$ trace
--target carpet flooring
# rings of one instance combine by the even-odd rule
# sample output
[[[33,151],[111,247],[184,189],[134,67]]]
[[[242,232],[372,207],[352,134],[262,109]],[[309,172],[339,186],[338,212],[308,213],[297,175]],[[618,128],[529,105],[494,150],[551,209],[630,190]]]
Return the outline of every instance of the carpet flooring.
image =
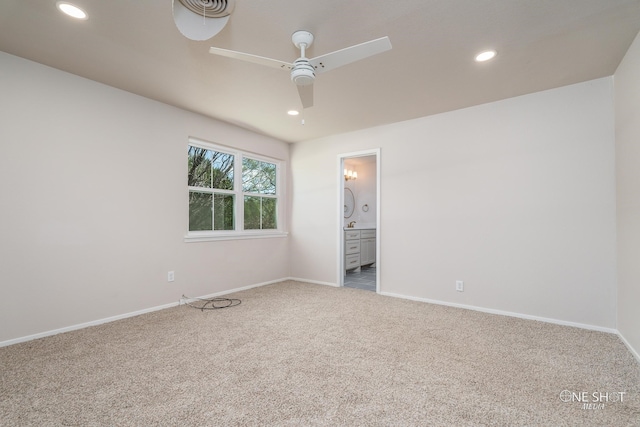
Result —
[[[284,282],[232,294],[243,304],[229,309],[202,311],[184,305],[89,328],[0,348],[0,426],[640,426],[640,366],[616,335],[387,297],[361,290],[290,282]]]

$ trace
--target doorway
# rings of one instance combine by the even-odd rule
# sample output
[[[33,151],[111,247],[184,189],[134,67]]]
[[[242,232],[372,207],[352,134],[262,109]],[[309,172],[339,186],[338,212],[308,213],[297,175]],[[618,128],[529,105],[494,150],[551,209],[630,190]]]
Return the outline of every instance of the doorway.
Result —
[[[338,218],[339,229],[338,246],[338,279],[337,283],[341,286],[380,292],[380,149],[372,149],[363,151],[340,154],[338,158],[339,185]]]

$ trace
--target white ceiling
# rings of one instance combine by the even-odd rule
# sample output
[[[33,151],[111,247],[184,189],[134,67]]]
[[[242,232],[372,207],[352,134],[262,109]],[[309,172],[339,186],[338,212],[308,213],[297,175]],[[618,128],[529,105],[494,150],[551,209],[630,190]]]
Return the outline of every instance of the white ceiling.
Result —
[[[0,50],[179,107],[220,119],[291,143],[439,113],[606,76],[612,75],[640,28],[640,0],[321,0],[237,0],[228,24],[218,35],[208,41],[196,42],[183,37],[173,22],[172,0],[70,0],[87,11],[90,19],[77,22],[57,12],[55,0],[0,0]],[[208,47],[215,46],[292,62],[300,52],[291,44],[290,35],[300,28],[314,33],[315,40],[307,55],[313,57],[387,35],[394,49],[362,61],[318,75],[315,84],[315,105],[296,117],[287,116],[287,109],[300,109],[297,91],[286,72],[209,54]],[[488,63],[474,63],[473,54],[487,48],[497,49],[498,56]]]

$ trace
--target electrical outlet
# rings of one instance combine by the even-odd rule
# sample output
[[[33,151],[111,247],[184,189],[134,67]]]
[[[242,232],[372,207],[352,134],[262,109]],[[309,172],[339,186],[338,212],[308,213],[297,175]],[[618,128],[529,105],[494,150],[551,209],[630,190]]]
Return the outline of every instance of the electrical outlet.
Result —
[[[464,282],[460,280],[456,281],[456,291],[461,292],[465,291],[464,290]]]
[[[167,281],[170,282],[174,282],[175,278],[175,274],[174,271],[169,271],[167,277]]]

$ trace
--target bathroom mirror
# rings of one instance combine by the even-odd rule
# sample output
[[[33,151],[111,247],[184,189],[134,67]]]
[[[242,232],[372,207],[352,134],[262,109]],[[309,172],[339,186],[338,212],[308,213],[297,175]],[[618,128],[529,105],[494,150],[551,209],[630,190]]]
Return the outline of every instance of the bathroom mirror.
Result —
[[[354,212],[355,202],[354,196],[352,192],[349,188],[345,188],[344,191],[344,218],[348,218],[352,216],[353,212]]]

